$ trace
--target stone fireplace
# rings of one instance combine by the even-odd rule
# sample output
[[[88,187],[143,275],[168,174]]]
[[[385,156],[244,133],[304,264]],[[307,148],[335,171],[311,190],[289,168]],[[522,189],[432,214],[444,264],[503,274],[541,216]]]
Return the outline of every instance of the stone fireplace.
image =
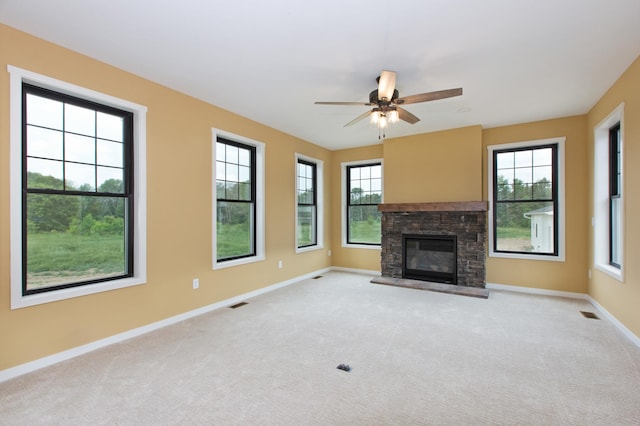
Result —
[[[429,282],[438,283],[435,288],[444,291],[456,293],[468,289],[485,289],[486,226],[487,214],[487,202],[458,202],[383,204],[379,205],[382,216],[381,268],[382,272],[381,284],[402,285],[412,281],[410,287],[421,288],[420,282]],[[480,297],[488,296],[488,291],[479,291]]]

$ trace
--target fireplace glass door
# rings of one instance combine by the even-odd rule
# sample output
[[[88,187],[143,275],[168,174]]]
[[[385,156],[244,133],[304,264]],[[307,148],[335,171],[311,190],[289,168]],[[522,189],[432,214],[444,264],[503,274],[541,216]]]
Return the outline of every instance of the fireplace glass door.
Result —
[[[442,283],[457,284],[457,243],[455,235],[403,235],[403,278],[415,279]]]

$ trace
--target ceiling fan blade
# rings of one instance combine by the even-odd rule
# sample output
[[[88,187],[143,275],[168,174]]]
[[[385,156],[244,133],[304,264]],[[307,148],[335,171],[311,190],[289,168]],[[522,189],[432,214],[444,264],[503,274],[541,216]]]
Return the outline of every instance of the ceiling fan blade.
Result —
[[[370,110],[371,111],[366,111],[366,112],[360,115],[345,125],[344,127],[347,127],[352,125],[362,120],[370,115],[372,111]]]
[[[402,108],[398,107],[396,107],[398,112],[399,119],[400,119],[411,124],[415,124],[416,122],[420,121],[420,119],[408,111]]]
[[[394,93],[396,82],[396,73],[392,71],[382,71],[379,79],[378,94],[378,99],[381,100],[391,101]]]
[[[454,89],[451,89],[431,92],[407,96],[399,98],[395,101],[398,104],[408,104],[424,102],[437,100],[452,97],[458,96],[462,95],[462,88],[458,88]]]
[[[321,105],[347,105],[366,106],[370,106],[373,104],[362,102],[326,102],[318,101],[314,104]]]

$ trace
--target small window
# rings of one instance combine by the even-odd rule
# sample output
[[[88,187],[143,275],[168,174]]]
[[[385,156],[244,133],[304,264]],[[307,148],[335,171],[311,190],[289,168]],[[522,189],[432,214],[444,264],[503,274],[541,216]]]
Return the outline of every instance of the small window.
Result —
[[[213,231],[212,239],[213,245],[213,265],[214,269],[257,261],[264,259],[264,145],[259,142],[214,129],[213,134]]]
[[[619,122],[609,129],[609,157],[610,161],[609,176],[609,186],[610,190],[609,195],[609,264],[619,269],[622,263],[621,258],[621,234],[622,212],[621,200],[622,198],[621,141],[620,123]]]
[[[592,221],[594,229],[594,267],[620,281],[624,281],[624,170],[623,166],[624,152],[624,122],[623,117],[624,103],[615,108],[594,130],[594,216]]]
[[[255,256],[256,239],[255,228],[256,206],[256,192],[255,188],[256,176],[256,151],[255,147],[235,142],[219,137],[216,144],[216,204],[217,260],[223,261]]]
[[[546,140],[489,147],[490,167],[490,191],[491,198],[490,235],[491,255],[508,257],[561,258],[563,234],[561,226],[563,214],[561,194],[562,182],[561,141]]]
[[[12,298],[12,309],[141,284],[146,281],[145,120],[146,108],[138,105],[10,66],[12,110],[11,120]]]
[[[317,199],[317,166],[315,163],[298,158],[297,163],[296,183],[297,187],[297,211],[296,218],[297,224],[296,231],[298,248],[309,247],[317,245],[318,218]]]
[[[376,246],[381,246],[381,214],[378,209],[378,205],[383,202],[382,168],[382,162],[351,164],[345,164],[345,182],[346,188],[345,197],[346,244]]]

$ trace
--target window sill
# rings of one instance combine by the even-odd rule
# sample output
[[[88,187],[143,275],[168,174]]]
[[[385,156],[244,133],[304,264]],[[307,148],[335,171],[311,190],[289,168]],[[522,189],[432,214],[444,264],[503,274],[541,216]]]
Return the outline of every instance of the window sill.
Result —
[[[146,284],[146,279],[142,277],[133,277],[131,278],[125,278],[118,280],[110,281],[82,286],[63,289],[47,292],[23,296],[20,294],[12,294],[11,309],[16,309],[69,299],[72,298],[94,294],[138,285]]]
[[[344,248],[366,249],[375,250],[381,250],[381,245],[377,245],[357,244],[353,244],[343,243],[342,246]]]
[[[595,267],[598,270],[610,276],[618,281],[622,283],[624,282],[624,276],[622,270],[622,269],[614,267],[610,265],[600,264],[596,264]]]
[[[214,270],[243,265],[261,261],[265,260],[265,256],[255,256],[251,257],[219,262],[215,260],[212,269]]]
[[[297,247],[296,249],[296,253],[302,253],[320,250],[324,248],[322,245],[312,245],[314,246]]]
[[[548,255],[526,254],[506,253],[494,252],[489,252],[489,257],[498,258],[516,259],[525,260],[547,261],[560,262],[566,261],[564,255],[552,256]]]

